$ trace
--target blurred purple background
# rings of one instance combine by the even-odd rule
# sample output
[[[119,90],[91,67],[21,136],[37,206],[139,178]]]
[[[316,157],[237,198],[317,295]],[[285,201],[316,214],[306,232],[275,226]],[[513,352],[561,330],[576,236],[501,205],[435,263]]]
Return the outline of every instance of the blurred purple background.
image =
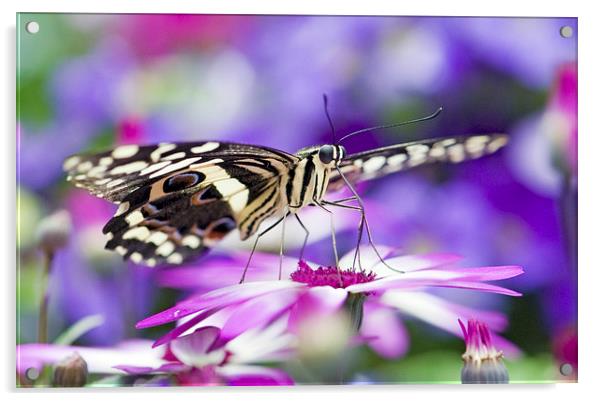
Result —
[[[293,153],[303,146],[331,142],[330,130],[322,109],[322,93],[329,94],[331,114],[339,137],[352,130],[425,116],[441,105],[445,110],[437,120],[387,131],[378,131],[349,140],[347,150],[355,151],[422,138],[488,132],[506,132],[512,137],[509,146],[494,156],[461,164],[429,166],[359,186],[368,206],[368,218],[377,242],[398,247],[405,252],[435,251],[460,253],[466,257],[466,265],[518,264],[527,272],[508,285],[526,294],[522,299],[458,298],[459,303],[493,303],[510,314],[509,337],[530,354],[546,353],[561,361],[576,363],[576,266],[577,20],[572,18],[476,18],[253,16],[21,14],[22,19],[36,19],[42,28],[36,36],[20,31],[18,104],[18,184],[21,195],[19,252],[21,264],[19,342],[34,341],[36,333],[36,274],[40,261],[34,245],[36,219],[63,207],[71,212],[74,226],[69,247],[58,253],[51,283],[51,338],[82,317],[100,312],[107,322],[84,337],[81,343],[103,345],[134,335],[133,322],[170,303],[176,294],[157,287],[151,269],[126,264],[105,250],[101,229],[115,207],[66,184],[60,166],[67,155],[86,150],[102,150],[119,143],[152,143],[162,141],[225,140],[277,147]],[[328,238],[309,245],[307,259],[333,263]],[[339,234],[342,251],[352,249],[355,231],[351,228]],[[574,35],[565,39],[559,34],[561,26],[572,26]]]

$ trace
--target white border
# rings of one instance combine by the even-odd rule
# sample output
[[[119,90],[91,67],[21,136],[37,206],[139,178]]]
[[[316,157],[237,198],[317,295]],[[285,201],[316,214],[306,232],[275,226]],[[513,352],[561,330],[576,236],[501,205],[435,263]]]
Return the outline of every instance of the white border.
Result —
[[[85,391],[85,398],[93,400],[104,398],[126,399],[142,395],[149,399],[207,397],[213,399],[244,395],[250,399],[280,400],[285,396],[290,401],[318,395],[330,396],[341,393],[346,400],[404,398],[434,398],[450,400],[486,397],[491,400],[506,400],[520,393],[548,400],[584,399],[591,392],[599,393],[598,385],[601,355],[600,336],[602,332],[599,309],[602,263],[599,252],[601,235],[599,226],[602,203],[599,183],[602,128],[600,122],[600,103],[602,66],[600,52],[595,51],[602,36],[600,18],[594,7],[595,2],[560,1],[530,2],[522,0],[505,0],[501,2],[487,2],[480,0],[431,1],[427,0],[397,2],[374,0],[360,2],[323,0],[319,2],[270,0],[232,0],[221,2],[201,2],[197,0],[155,0],[142,4],[138,2],[118,0],[64,0],[59,3],[45,0],[22,0],[17,4],[1,4],[3,29],[1,74],[2,86],[6,90],[2,99],[1,115],[5,130],[1,136],[4,161],[0,164],[4,180],[0,182],[6,188],[1,199],[2,204],[3,240],[0,244],[6,263],[2,264],[4,291],[2,299],[6,301],[7,319],[0,332],[5,347],[2,380],[8,398],[46,398],[55,395],[65,400],[80,399],[84,393],[78,391],[14,392],[14,293],[14,223],[15,201],[14,194],[15,170],[14,166],[15,72],[15,12],[48,12],[197,13],[302,14],[401,15],[569,16],[579,18],[579,116],[580,138],[579,250],[580,272],[579,286],[580,338],[579,384],[498,386],[494,388],[477,386],[468,387],[442,385],[430,386],[311,387],[276,389],[152,389],[134,392],[125,390]]]

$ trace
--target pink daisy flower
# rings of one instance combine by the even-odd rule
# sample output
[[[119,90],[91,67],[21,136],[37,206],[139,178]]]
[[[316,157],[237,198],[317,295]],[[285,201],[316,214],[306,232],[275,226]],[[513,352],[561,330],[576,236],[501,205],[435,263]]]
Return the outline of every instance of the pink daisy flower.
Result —
[[[295,333],[300,321],[319,315],[328,315],[355,308],[352,317],[362,339],[384,358],[398,358],[408,350],[408,335],[398,315],[414,317],[460,337],[462,333],[456,319],[475,318],[487,323],[494,331],[502,331],[506,324],[506,317],[498,312],[478,310],[451,302],[428,292],[431,288],[444,287],[515,296],[521,296],[518,292],[489,283],[523,274],[523,268],[516,266],[502,266],[465,268],[454,265],[462,258],[451,254],[432,254],[395,256],[391,249],[382,249],[388,265],[405,272],[398,273],[379,263],[375,256],[362,258],[363,271],[343,268],[352,265],[353,253],[346,254],[339,263],[343,267],[340,274],[335,267],[319,267],[308,262],[297,262],[291,258],[284,258],[282,280],[277,280],[278,255],[256,254],[243,284],[226,285],[239,280],[247,256],[242,254],[224,261],[215,260],[199,268],[175,268],[163,271],[159,278],[163,284],[171,287],[208,290],[207,284],[227,286],[190,296],[173,307],[140,321],[136,326],[140,329],[180,321],[177,327],[155,342],[155,346],[164,344],[205,325],[217,325],[225,338],[236,337],[247,330],[268,327],[274,321],[286,320],[289,331]],[[503,344],[508,353],[518,352],[515,346],[493,333],[492,342]],[[361,254],[369,256],[370,252],[366,247]]]
[[[285,371],[274,368],[261,366],[260,363],[280,361],[287,358],[290,353],[292,337],[284,332],[286,325],[275,323],[266,330],[251,330],[234,338],[226,340],[221,336],[221,330],[213,326],[208,326],[197,329],[191,333],[179,337],[167,345],[153,348],[151,341],[135,339],[124,342],[112,347],[97,347],[69,346],[49,344],[23,344],[17,346],[17,373],[24,378],[28,369],[35,369],[40,373],[44,365],[55,365],[76,353],[86,362],[89,373],[102,374],[127,374],[134,375],[165,374],[173,378],[178,385],[290,385],[294,383]]]

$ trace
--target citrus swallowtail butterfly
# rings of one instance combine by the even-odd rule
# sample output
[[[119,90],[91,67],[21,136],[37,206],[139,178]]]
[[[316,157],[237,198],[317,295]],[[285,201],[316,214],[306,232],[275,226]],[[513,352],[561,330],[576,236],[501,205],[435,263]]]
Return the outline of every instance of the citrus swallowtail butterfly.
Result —
[[[256,233],[261,223],[270,217],[284,217],[310,205],[323,206],[324,193],[341,188],[344,184],[368,180],[428,163],[443,161],[459,162],[495,152],[507,143],[507,138],[503,133],[473,136],[432,139],[400,144],[348,155],[342,145],[325,145],[306,148],[292,154],[266,147],[224,142],[165,143],[144,146],[124,145],[103,153],[71,156],[63,162],[69,181],[93,194],[119,205],[116,213],[103,229],[108,239],[106,248],[114,250],[127,259],[152,266],[159,264],[179,264],[197,256],[233,230],[238,229],[243,240]]]

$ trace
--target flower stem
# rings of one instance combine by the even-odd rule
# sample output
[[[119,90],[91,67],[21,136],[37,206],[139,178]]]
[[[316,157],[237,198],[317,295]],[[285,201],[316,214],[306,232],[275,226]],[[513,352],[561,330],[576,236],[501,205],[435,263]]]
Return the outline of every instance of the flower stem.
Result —
[[[51,272],[54,255],[54,251],[44,250],[44,259],[42,277],[42,295],[39,308],[38,331],[38,343],[48,343],[48,307],[49,301],[48,284]]]
[[[351,328],[353,334],[358,333],[362,323],[363,319],[363,307],[366,296],[360,293],[355,294],[348,294],[347,298],[345,302],[345,307],[349,314],[351,321]]]

